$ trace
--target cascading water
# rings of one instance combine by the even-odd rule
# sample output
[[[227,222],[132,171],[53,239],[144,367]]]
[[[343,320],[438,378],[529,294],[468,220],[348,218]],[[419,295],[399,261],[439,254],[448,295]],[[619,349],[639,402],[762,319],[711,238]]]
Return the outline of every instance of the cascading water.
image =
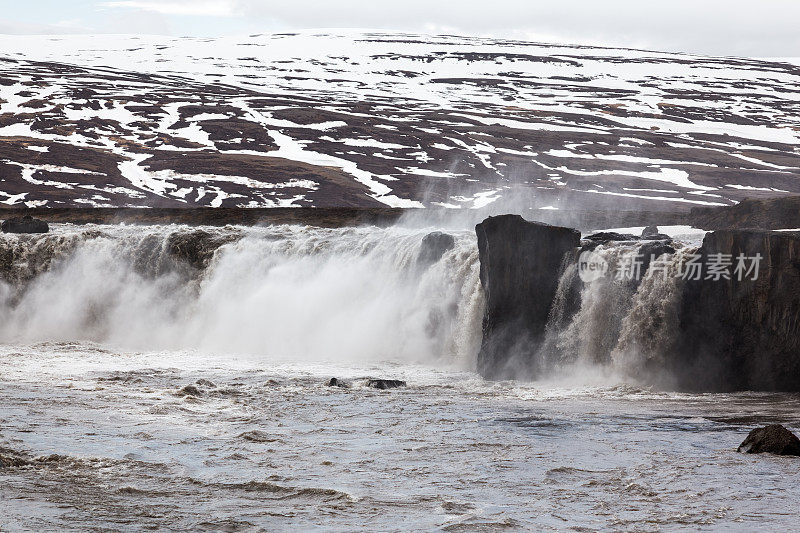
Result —
[[[0,241],[0,270],[4,279],[0,288],[0,342],[91,340],[137,349],[159,350],[196,349],[212,352],[262,354],[275,358],[428,361],[444,358],[469,367],[480,344],[480,322],[483,309],[477,250],[472,232],[454,232],[455,245],[433,264],[419,263],[421,241],[428,231],[398,227],[328,229],[294,226],[259,228],[194,229],[172,226],[142,228],[118,226],[86,229],[57,228],[52,234],[40,236],[3,235]]]
[[[586,369],[615,375],[620,379],[652,383],[663,378],[659,372],[676,336],[682,284],[679,270],[688,255],[695,251],[697,247],[674,241],[675,253],[669,253],[659,258],[661,265],[657,271],[642,269],[641,276],[628,277],[617,275],[640,254],[640,243],[613,243],[597,247],[593,251],[607,262],[609,274],[590,282],[580,281],[575,263],[566,265],[561,277],[547,329],[547,338],[539,357],[545,361],[553,373],[572,376]],[[647,375],[650,370],[656,375]]]

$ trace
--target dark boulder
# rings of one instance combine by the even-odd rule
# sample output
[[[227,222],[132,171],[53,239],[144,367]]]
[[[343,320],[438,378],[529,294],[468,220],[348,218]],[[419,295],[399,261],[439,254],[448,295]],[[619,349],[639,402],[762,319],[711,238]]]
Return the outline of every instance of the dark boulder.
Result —
[[[368,387],[383,390],[405,387],[407,385],[405,381],[396,380],[378,379],[369,379],[367,385]]]
[[[22,467],[32,464],[32,458],[26,454],[0,445],[0,469]]]
[[[204,394],[197,386],[193,385],[187,385],[182,388],[176,393],[177,396],[186,397],[186,396],[193,397],[200,397]]]
[[[752,430],[747,437],[738,448],[737,452],[744,453],[770,453],[778,455],[785,455],[800,456],[800,439],[791,432],[781,425],[776,424]]]
[[[672,240],[670,236],[660,233],[657,226],[647,226],[643,231],[641,235],[641,240],[666,240],[670,241]]]
[[[659,232],[658,226],[652,225],[644,228],[641,235],[642,238],[649,238],[660,233]]]
[[[455,241],[454,236],[437,231],[430,233],[423,238],[417,262],[418,264],[426,266],[438,262],[446,252],[452,249],[455,245]]]
[[[327,384],[328,387],[330,387],[349,388],[349,384],[337,378],[333,377],[334,378],[331,378]]]
[[[756,390],[761,391],[800,391],[800,235],[746,230],[726,230],[707,234],[698,252],[703,269],[701,279],[689,279],[684,283],[680,315],[679,336],[676,353],[669,358],[673,365],[672,372],[683,389],[709,391]],[[715,254],[725,254],[724,258],[733,263],[729,269],[729,278],[709,279],[707,265],[720,257]],[[761,255],[757,279],[754,272],[737,275],[736,269],[740,253],[747,259]],[[752,267],[755,261],[748,260],[745,266]]]
[[[44,221],[34,218],[29,215],[25,215],[21,217],[15,217],[5,220],[2,224],[2,232],[7,233],[45,233],[49,232],[49,225]]]
[[[536,373],[535,356],[542,342],[565,258],[573,260],[580,241],[580,234],[577,230],[528,221],[517,215],[503,215],[488,218],[476,226],[480,261],[480,279],[484,290],[486,302],[483,323],[483,338],[477,364],[479,373],[486,378],[495,379],[530,376]]]

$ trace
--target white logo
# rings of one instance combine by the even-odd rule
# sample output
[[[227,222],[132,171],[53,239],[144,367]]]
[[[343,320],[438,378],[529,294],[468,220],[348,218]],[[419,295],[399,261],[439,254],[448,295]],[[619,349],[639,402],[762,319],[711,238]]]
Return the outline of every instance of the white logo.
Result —
[[[589,283],[602,278],[607,274],[609,267],[607,262],[602,256],[591,251],[585,251],[579,256],[578,267],[579,278],[585,283]]]

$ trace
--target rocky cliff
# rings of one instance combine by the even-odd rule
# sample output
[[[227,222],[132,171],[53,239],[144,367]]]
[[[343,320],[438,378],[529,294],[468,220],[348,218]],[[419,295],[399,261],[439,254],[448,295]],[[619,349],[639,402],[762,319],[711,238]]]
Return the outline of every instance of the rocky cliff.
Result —
[[[784,198],[758,199],[745,199],[736,205],[723,207],[700,207],[692,208],[688,218],[695,226],[709,230],[732,229],[758,229],[767,230],[771,229],[800,228],[800,196],[792,196]]]
[[[708,279],[705,271],[701,280],[690,280],[685,283],[680,320],[680,338],[672,369],[682,388],[709,391],[744,390],[800,391],[800,234],[734,230],[710,232],[699,251],[703,264],[707,264],[713,254],[730,254],[733,262],[730,279]],[[762,255],[757,280],[753,275],[739,276],[734,272],[739,254],[749,257]]]
[[[536,374],[534,355],[541,344],[557,287],[560,273],[565,256],[574,252],[580,243],[580,233],[572,229],[527,221],[518,215],[504,215],[488,218],[476,226],[480,259],[480,278],[485,292],[486,304],[483,326],[483,340],[478,359],[478,371],[486,378],[518,377]]]

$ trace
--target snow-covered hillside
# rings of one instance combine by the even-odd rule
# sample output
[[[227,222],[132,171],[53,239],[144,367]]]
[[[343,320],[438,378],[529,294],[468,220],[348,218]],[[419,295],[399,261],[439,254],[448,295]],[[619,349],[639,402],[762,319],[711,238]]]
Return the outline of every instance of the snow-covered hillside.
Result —
[[[0,37],[0,204],[38,206],[420,206],[477,207],[502,198],[520,199],[542,209],[576,207],[674,209],[695,205],[728,205],[743,198],[800,194],[800,67],[789,63],[457,37],[393,34],[311,32],[214,39],[114,36]]]

